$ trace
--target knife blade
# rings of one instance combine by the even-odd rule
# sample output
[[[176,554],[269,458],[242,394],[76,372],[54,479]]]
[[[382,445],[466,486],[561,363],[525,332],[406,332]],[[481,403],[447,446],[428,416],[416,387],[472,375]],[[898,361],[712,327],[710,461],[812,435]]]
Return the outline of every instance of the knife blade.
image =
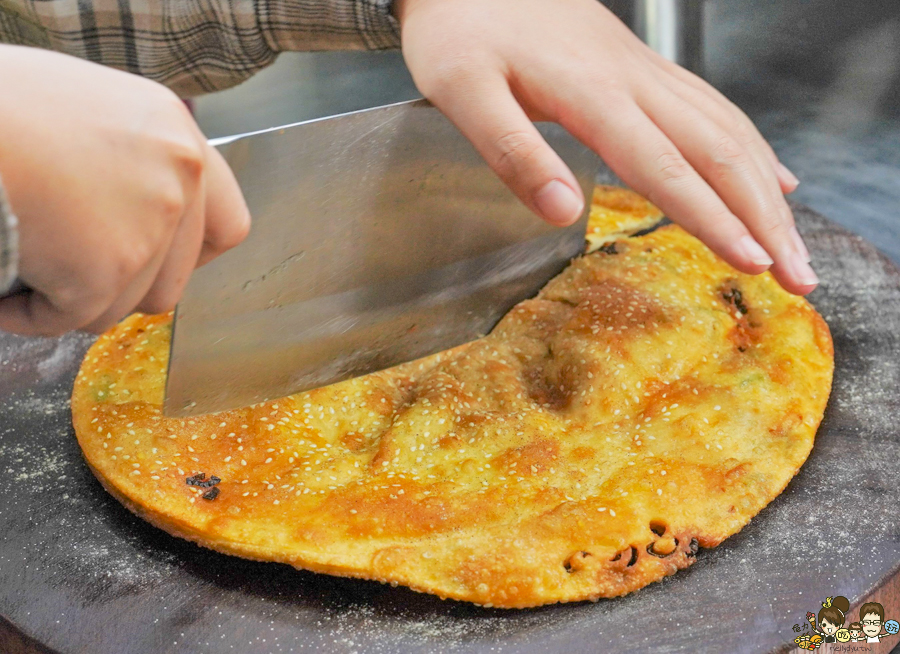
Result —
[[[430,102],[415,100],[211,141],[229,163],[244,194],[253,220],[250,234],[242,244],[194,272],[175,313],[163,412],[180,417],[216,412],[276,398],[380,370],[458,345],[486,334],[511,307],[534,294],[583,250],[588,209],[599,158],[555,124],[537,124],[541,133],[574,172],[588,200],[582,219],[568,228],[551,227],[532,214],[501,182],[465,138]]]

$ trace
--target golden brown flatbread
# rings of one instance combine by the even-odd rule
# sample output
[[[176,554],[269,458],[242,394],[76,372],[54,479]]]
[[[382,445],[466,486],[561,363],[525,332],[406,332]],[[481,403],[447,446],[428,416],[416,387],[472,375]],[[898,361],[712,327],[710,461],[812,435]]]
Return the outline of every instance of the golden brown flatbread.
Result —
[[[592,252],[601,246],[634,233],[655,226],[663,217],[662,212],[647,200],[630,190],[614,186],[598,185],[594,190],[590,211],[589,223],[586,231],[587,251]]]
[[[739,530],[783,489],[808,456],[831,389],[833,347],[826,323],[805,300],[785,293],[768,274],[753,277],[737,273],[677,226],[666,226],[644,236],[621,239],[575,261],[535,297],[516,306],[487,337],[447,352],[358,379],[239,410],[185,420],[165,418],[161,413],[171,317],[134,315],[101,337],[86,355],[71,398],[75,429],[87,462],[103,485],[128,508],[166,531],[223,552],[334,574],[375,579],[488,606],[519,607],[623,595],[691,564],[699,546],[712,547]]]

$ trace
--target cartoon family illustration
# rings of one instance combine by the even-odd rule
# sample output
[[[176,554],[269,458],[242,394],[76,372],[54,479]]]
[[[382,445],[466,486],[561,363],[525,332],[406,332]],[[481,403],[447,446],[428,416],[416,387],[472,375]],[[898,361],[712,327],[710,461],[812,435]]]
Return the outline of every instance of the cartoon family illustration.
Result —
[[[811,612],[807,613],[807,619],[811,628],[811,633],[799,635],[794,641],[801,649],[813,650],[818,648],[824,643],[879,643],[883,638],[897,634],[900,629],[900,623],[893,619],[885,621],[885,612],[882,604],[875,602],[864,603],[859,610],[859,620],[851,623],[845,628],[846,615],[850,607],[849,600],[844,596],[826,597],[817,616]],[[793,628],[795,632],[801,629],[796,623]],[[805,624],[803,630],[808,628]]]

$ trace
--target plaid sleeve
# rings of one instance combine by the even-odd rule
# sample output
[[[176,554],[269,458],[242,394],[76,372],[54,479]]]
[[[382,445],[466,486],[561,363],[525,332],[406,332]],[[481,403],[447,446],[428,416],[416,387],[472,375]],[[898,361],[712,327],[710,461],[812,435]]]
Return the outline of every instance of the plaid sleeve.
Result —
[[[323,2],[272,0],[260,0],[258,7],[259,22],[273,49],[283,51],[339,49],[379,49],[400,47],[399,25],[390,13],[393,0],[352,0]]]
[[[7,201],[4,189],[0,179],[0,296],[7,292],[11,287],[17,275],[18,261],[18,242],[17,221]]]
[[[399,26],[391,14],[391,0],[0,0],[0,42],[49,48],[138,74],[162,83],[185,98],[234,86],[274,61],[278,53],[289,50],[378,49],[399,47]]]

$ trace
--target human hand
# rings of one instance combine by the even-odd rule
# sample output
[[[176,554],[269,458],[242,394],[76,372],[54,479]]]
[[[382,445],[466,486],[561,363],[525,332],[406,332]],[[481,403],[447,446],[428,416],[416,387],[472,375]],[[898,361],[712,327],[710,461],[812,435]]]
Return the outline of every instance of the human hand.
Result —
[[[0,174],[19,222],[19,278],[35,292],[0,299],[0,329],[26,335],[56,335],[76,328],[102,332],[134,309],[156,314],[171,309],[180,297],[193,269],[242,241],[249,229],[249,213],[230,168],[206,140],[183,103],[165,87],[135,76],[63,55],[25,47],[0,44]]]
[[[738,270],[755,275],[769,269],[785,289],[798,295],[810,292],[819,283],[783,195],[798,184],[745,114],[707,83],[653,52],[596,0],[395,0],[395,13],[401,24],[404,57],[417,86],[472,142],[487,162],[527,206],[553,224],[570,224],[582,213],[584,199],[574,176],[533,127],[531,120],[556,121],[597,153],[626,182]]]

